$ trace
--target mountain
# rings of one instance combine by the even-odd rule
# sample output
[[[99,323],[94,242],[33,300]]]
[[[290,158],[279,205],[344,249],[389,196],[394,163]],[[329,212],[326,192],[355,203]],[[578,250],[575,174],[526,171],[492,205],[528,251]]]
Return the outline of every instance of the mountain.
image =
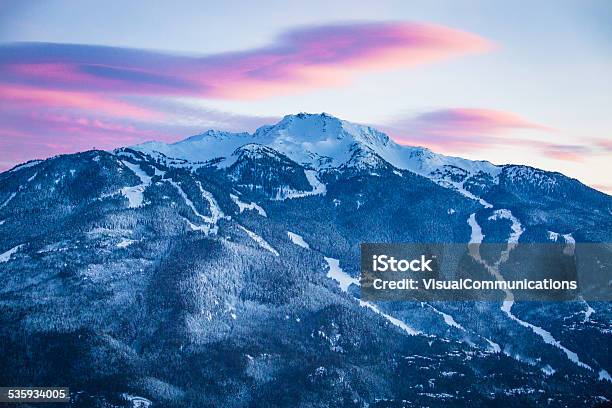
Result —
[[[70,386],[74,407],[159,406],[167,407],[326,406],[366,407],[498,405],[596,406],[612,399],[609,354],[612,314],[608,303],[579,300],[568,302],[369,302],[359,299],[360,242],[566,242],[611,243],[612,198],[560,174],[517,165],[501,166],[440,155],[423,148],[398,145],[381,132],[326,115],[297,114],[249,134],[211,131],[171,144],[152,142],[107,152],[95,150],[26,163],[0,174],[0,353],[0,384]]]
[[[501,171],[498,167],[484,161],[473,161],[436,154],[425,148],[402,146],[394,142],[385,134],[370,127],[344,121],[327,114],[301,114],[285,116],[277,125],[261,127],[252,134],[209,131],[173,144],[150,142],[135,146],[133,149],[157,156],[182,159],[197,163],[205,163],[215,159],[222,159],[219,164],[227,166],[230,162],[233,150],[245,144],[255,143],[267,146],[283,154],[304,167],[319,170],[337,168],[351,160],[355,148],[376,154],[393,166],[427,176],[438,170],[441,177],[448,171],[457,168],[464,170],[467,177],[482,172],[495,176]]]

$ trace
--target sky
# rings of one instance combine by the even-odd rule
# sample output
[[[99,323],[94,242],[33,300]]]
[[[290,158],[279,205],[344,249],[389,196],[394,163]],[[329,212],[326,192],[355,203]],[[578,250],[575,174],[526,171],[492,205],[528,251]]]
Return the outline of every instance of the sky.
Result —
[[[564,173],[602,191],[612,193],[612,10],[612,1],[501,1],[491,0],[381,1],[177,1],[0,0],[0,171],[28,160],[95,148],[110,149],[150,140],[177,141],[211,128],[251,132],[261,125],[274,123],[286,114],[326,112],[342,119],[373,126],[388,133],[399,144],[426,146],[437,152],[501,164],[523,164]]]

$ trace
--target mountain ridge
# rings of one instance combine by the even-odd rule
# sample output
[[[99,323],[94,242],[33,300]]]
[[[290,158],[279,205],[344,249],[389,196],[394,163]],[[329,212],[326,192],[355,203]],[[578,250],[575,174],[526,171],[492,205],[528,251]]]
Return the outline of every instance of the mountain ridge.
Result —
[[[494,164],[486,160],[474,160],[440,154],[426,147],[398,145],[387,135],[371,126],[345,121],[327,113],[314,114],[302,112],[303,113],[285,115],[277,124],[261,126],[252,133],[244,132],[234,132],[211,129],[172,143],[149,141],[125,147],[166,159],[168,163],[194,168],[200,165],[230,166],[232,155],[236,149],[247,144],[261,144],[272,148],[285,155],[298,163],[318,170],[347,167],[354,158],[355,145],[370,151],[398,169],[409,170],[431,179],[444,186],[461,190],[461,186],[451,182],[453,177],[447,170],[444,175],[440,170],[456,168],[467,171],[464,180],[482,171],[495,179],[505,168],[522,168],[541,173],[559,175],[578,182],[589,188],[607,196],[611,195],[596,189],[560,172],[541,169],[533,166],[520,164]],[[345,127],[350,131],[345,131],[335,137],[354,139],[341,153],[341,157],[332,157],[320,155],[315,149],[309,149],[310,140],[297,140],[301,147],[305,147],[306,154],[297,154],[295,150],[288,149],[285,142],[277,137],[280,130],[287,130],[297,121],[311,121],[320,120],[323,124],[331,123],[338,127]],[[3,172],[15,171],[25,166],[35,165],[47,159],[34,159],[13,166]],[[388,148],[381,152],[378,148]],[[118,148],[111,151],[117,151],[123,148]]]
[[[357,124],[340,119],[327,113],[314,114],[306,113],[285,115],[277,124],[261,126],[251,134],[244,132],[237,133],[212,130],[172,143],[148,142],[130,147],[152,155],[160,154],[164,156],[204,165],[227,166],[231,165],[231,157],[234,150],[245,144],[253,143],[267,146],[283,154],[301,165],[320,171],[361,165],[356,162],[355,149],[359,148],[363,152],[362,156],[372,158],[371,153],[398,169],[407,170],[426,177],[443,186],[460,192],[471,198],[480,197],[466,187],[483,178],[490,178],[493,183],[498,183],[497,177],[506,169],[513,168],[534,169],[541,173],[565,176],[561,173],[548,171],[529,166],[513,164],[496,165],[486,160],[472,160],[435,153],[428,148],[399,145],[383,133],[370,126]],[[589,188],[609,196],[608,194],[587,186]]]
[[[390,139],[385,133],[381,132],[370,126],[356,124],[338,118],[326,113],[317,114],[299,113],[284,116],[277,124],[261,126],[252,133],[211,130],[169,144],[153,141],[131,146],[132,149],[148,152],[157,151],[176,158],[187,158],[181,156],[183,146],[191,144],[191,149],[198,149],[197,143],[206,141],[215,142],[222,140],[233,139],[237,143],[256,143],[269,145],[290,157],[300,164],[314,164],[308,160],[300,160],[300,156],[294,151],[290,151],[291,147],[298,145],[308,152],[325,157],[330,157],[333,161],[334,166],[318,166],[322,167],[337,167],[345,162],[348,157],[335,157],[322,154],[325,150],[338,155],[346,154],[351,144],[355,143],[370,148],[388,161],[394,164],[393,150],[406,149],[405,153],[409,154],[414,157],[424,156],[441,161],[460,160],[473,165],[495,166],[486,160],[475,161],[437,154],[424,147],[401,146]],[[225,149],[209,149],[209,151],[199,151],[195,153],[202,156],[191,156],[194,161],[206,161],[220,156],[212,156],[223,154]],[[166,152],[173,152],[179,153],[173,156]],[[391,146],[391,150],[381,150]],[[170,147],[182,147],[175,150]],[[288,149],[287,144],[291,145]]]

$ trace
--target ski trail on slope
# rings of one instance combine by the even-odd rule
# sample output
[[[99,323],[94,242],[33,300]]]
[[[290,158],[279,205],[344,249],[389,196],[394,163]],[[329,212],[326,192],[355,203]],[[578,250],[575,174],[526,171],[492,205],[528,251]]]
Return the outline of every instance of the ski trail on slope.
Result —
[[[456,322],[454,318],[450,315],[444,312],[443,312],[436,308],[432,305],[428,303],[426,305],[434,311],[434,312],[442,317],[446,325],[450,326],[463,331],[467,331],[466,330],[463,326]]]
[[[303,237],[295,233],[288,231],[287,230],[287,234],[292,243],[296,245],[306,249],[310,249],[310,247],[308,243],[303,239]]]
[[[369,308],[370,309],[383,317],[392,324],[398,327],[407,333],[408,335],[413,336],[421,334],[419,331],[417,331],[402,321],[381,311],[378,307],[373,304],[369,302],[358,299],[360,306]]]
[[[28,178],[25,185],[19,185],[19,186],[16,192],[12,192],[9,196],[4,202],[0,204],[0,209],[4,208],[5,207],[14,199],[18,192],[22,190],[24,186],[31,182],[38,174],[38,172],[35,172],[32,176]],[[24,168],[29,167],[31,166],[27,164],[20,167],[18,168]],[[33,162],[32,166],[33,165],[37,164],[39,162]],[[17,169],[14,169],[10,171],[13,171]]]
[[[202,196],[208,201],[209,205],[209,209],[212,215],[209,217],[210,223],[215,224],[217,223],[219,219],[223,218],[224,216],[223,212],[216,201],[213,195],[208,191],[203,189],[202,185],[200,181],[196,180],[196,183],[199,189]]]
[[[246,210],[254,210],[258,212],[258,214],[264,217],[268,217],[264,209],[256,203],[255,202],[247,203],[241,201],[238,196],[234,195],[235,194],[230,194],[230,198],[239,206],[239,212],[241,213],[245,211]]]
[[[547,331],[544,329],[519,319],[519,318],[512,314],[511,309],[515,301],[508,300],[504,300],[501,308],[508,316],[510,318],[518,323],[522,326],[530,329],[544,340],[545,343],[552,345],[560,349],[566,354],[567,358],[579,366],[592,371],[591,367],[581,361],[576,353],[566,348]]]
[[[339,264],[339,260],[334,258],[324,257],[324,258],[328,265],[329,270],[326,276],[337,282],[343,292],[348,293],[348,289],[351,284],[360,285],[359,280],[351,276],[342,270]],[[409,335],[412,336],[423,334],[402,321],[382,311],[373,303],[353,297],[353,299],[357,300],[362,308],[363,307],[368,308],[388,321],[395,326],[401,329]]]
[[[279,255],[278,251],[271,246],[267,241],[253,231],[249,230],[241,225],[238,226],[253,240],[261,247],[266,250],[270,252],[276,256],[280,256]]]
[[[16,192],[14,192],[9,195],[9,197],[1,204],[0,205],[0,209],[6,207],[10,202],[16,195]]]
[[[590,321],[590,319],[591,315],[595,313],[595,310],[581,297],[582,302],[584,303],[587,308],[584,312],[584,318],[583,323],[586,323]]]
[[[492,266],[480,257],[479,247],[484,237],[482,231],[475,218],[475,213],[471,214],[468,219],[468,223],[472,229],[471,238],[469,245],[469,252],[472,257],[481,264],[499,281],[506,281],[499,271],[499,267],[508,260],[511,251],[518,245],[518,241],[521,235],[524,231],[518,219],[512,215],[511,211],[504,209],[500,210],[496,210],[489,220],[502,219],[507,219],[512,222],[511,229],[512,231],[508,239],[508,243],[505,250],[501,253],[500,257]],[[553,337],[551,333],[542,328],[522,320],[513,314],[511,310],[514,304],[514,297],[511,290],[504,290],[505,298],[502,304],[501,309],[509,318],[522,326],[530,329],[544,340],[544,342],[558,348],[564,352],[568,359],[580,367],[593,371],[590,366],[580,360],[577,354],[563,346],[560,342]]]
[[[217,221],[225,216],[211,193],[203,189],[200,181],[196,180],[196,184],[200,191],[201,196],[208,201],[209,206],[210,216],[203,215],[198,211],[193,202],[187,195],[178,182],[171,179],[166,179],[169,183],[175,187],[187,205],[193,212],[193,213],[205,223],[211,225],[197,225],[185,219],[192,230],[201,231],[207,234],[217,232]]]
[[[468,198],[476,201],[480,203],[483,207],[488,208],[493,208],[493,205],[488,202],[482,198],[475,195],[464,188],[464,182],[454,182],[445,180],[437,183],[443,187],[451,189],[456,191],[464,196]]]
[[[144,191],[151,183],[152,177],[148,176],[141,168],[139,165],[126,161],[121,160],[121,163],[130,169],[140,180],[141,184],[134,186],[123,187],[120,191],[128,200],[128,208],[136,208],[142,206],[144,199],[143,195]]]
[[[317,172],[314,170],[304,170],[304,173],[312,189],[311,191],[299,191],[290,189],[283,191],[279,191],[274,199],[275,200],[282,200],[300,198],[311,196],[320,195],[325,195],[327,191],[326,189],[326,185],[320,181],[317,177]]]
[[[343,292],[348,292],[348,287],[352,284],[359,286],[360,284],[359,280],[351,276],[342,270],[339,264],[339,260],[334,258],[324,257],[324,258],[327,263],[329,268],[328,272],[326,276],[332,279],[337,282]]]
[[[334,258],[323,256],[326,262],[328,267],[327,277],[335,281],[343,292],[348,293],[348,288],[352,285],[360,286],[360,281],[347,273],[341,268],[339,260]],[[404,322],[392,316],[381,311],[377,306],[372,303],[353,297],[354,299],[358,301],[361,307],[367,307],[407,333],[412,336],[422,334],[422,333],[408,325]],[[444,322],[449,326],[465,331],[465,328],[455,321],[453,317],[437,309],[431,305],[428,305],[435,313],[443,317]],[[292,243],[306,249],[310,249],[309,244],[299,235],[287,230],[287,234]],[[489,341],[494,351],[499,349],[499,346],[494,343]]]

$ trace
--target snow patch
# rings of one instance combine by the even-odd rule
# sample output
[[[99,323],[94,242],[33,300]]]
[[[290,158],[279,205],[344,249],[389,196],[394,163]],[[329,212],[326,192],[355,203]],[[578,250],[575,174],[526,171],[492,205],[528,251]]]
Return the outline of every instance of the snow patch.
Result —
[[[239,227],[245,232],[249,235],[249,237],[259,244],[259,246],[267,250],[272,253],[276,256],[279,256],[279,253],[266,241],[260,236],[244,227],[240,225]]]
[[[496,343],[487,338],[484,339],[489,343],[489,344],[491,347],[491,351],[494,353],[500,353],[501,351],[501,347]]]
[[[477,222],[475,217],[475,213],[473,213],[469,216],[468,220],[468,223],[471,228],[471,235],[469,243],[472,244],[481,244],[484,238],[484,235],[481,228]]]
[[[304,248],[306,249],[310,249],[308,243],[304,241],[303,237],[297,234],[296,234],[289,231],[287,233],[289,238],[294,244]]]
[[[571,233],[567,234],[564,234],[563,237],[566,243],[566,245],[563,251],[564,255],[570,255],[570,256],[574,255],[576,242]]]
[[[131,395],[127,393],[124,393],[120,395],[122,395],[123,399],[131,403],[131,408],[148,408],[152,406],[152,402],[146,398],[137,396]]]
[[[22,243],[22,245],[18,245],[8,250],[1,254],[0,255],[0,263],[4,263],[9,261],[12,255],[16,253],[23,245]]]
[[[12,192],[9,197],[1,204],[0,205],[0,209],[6,207],[11,200],[16,196],[16,192]]]
[[[342,270],[339,264],[339,260],[334,258],[324,257],[324,258],[328,265],[329,270],[326,276],[334,280],[339,284],[340,288],[343,292],[348,292],[348,287],[352,284],[358,285],[360,284],[358,279],[352,277]]]
[[[135,208],[139,207],[143,205],[143,193],[146,188],[151,184],[151,177],[146,174],[140,167],[139,165],[131,163],[127,161],[120,161],[128,168],[141,180],[141,184],[134,186],[123,187],[120,191],[129,201],[128,208]]]
[[[137,242],[138,241],[126,238],[122,238],[120,242],[116,244],[116,247],[121,248],[125,248]]]
[[[599,371],[598,376],[599,380],[602,381],[606,380],[604,381],[612,382],[612,378],[608,372],[604,369],[603,369]]]
[[[584,318],[583,323],[586,323],[590,321],[590,318],[593,313],[595,313],[595,311],[588,303],[584,302],[586,304],[587,308],[585,312],[584,313]]]
[[[258,212],[260,216],[267,217],[267,215],[264,209],[256,203],[252,202],[249,204],[246,203],[241,201],[238,196],[234,195],[235,194],[230,194],[230,198],[239,206],[239,212],[241,213],[246,210],[254,210]]]
[[[387,320],[392,324],[398,327],[404,331],[408,334],[412,336],[418,335],[421,333],[409,326],[402,321],[381,311],[378,307],[371,303],[365,301],[359,300],[359,304],[363,307],[367,307],[383,317]]]
[[[554,242],[558,242],[561,237],[563,238],[566,245],[563,251],[564,255],[573,255],[575,250],[575,240],[571,233],[565,234],[561,234],[557,232],[547,231],[549,239]]]
[[[217,231],[217,227],[215,226],[210,227],[212,226],[206,224],[202,225],[197,225],[186,219],[185,220],[192,231],[199,231],[205,233],[205,234],[216,233]]]
[[[444,322],[449,326],[452,327],[456,328],[460,330],[465,331],[465,328],[456,322],[452,316],[441,311],[436,308],[430,304],[427,304],[434,312],[443,317]]]
[[[275,200],[280,200],[300,198],[309,196],[322,195],[326,195],[326,185],[320,182],[316,176],[317,172],[314,170],[304,170],[304,173],[308,181],[312,188],[312,191],[299,191],[290,189],[284,191],[280,191],[275,198]]]

